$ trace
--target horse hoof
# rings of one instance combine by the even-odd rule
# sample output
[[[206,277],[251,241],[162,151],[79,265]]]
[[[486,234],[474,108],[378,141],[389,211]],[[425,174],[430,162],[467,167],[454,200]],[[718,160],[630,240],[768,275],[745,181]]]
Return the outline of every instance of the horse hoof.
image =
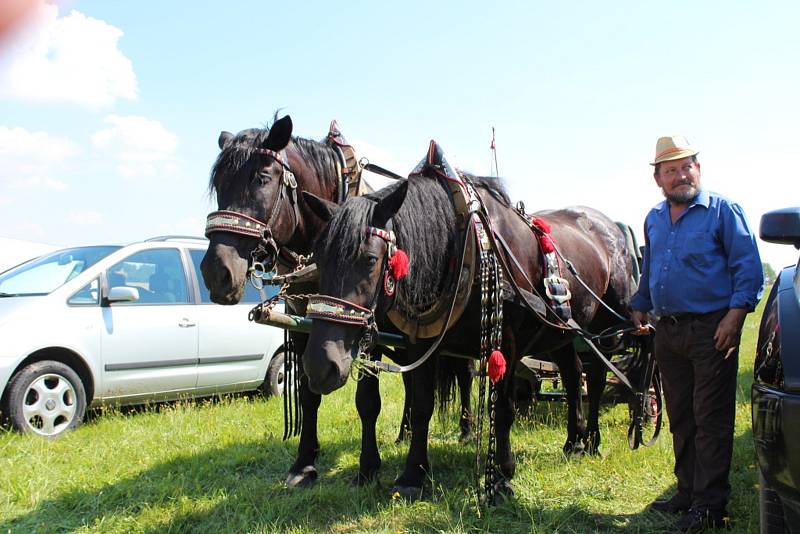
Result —
[[[568,459],[573,458],[579,458],[583,456],[586,451],[583,445],[579,443],[573,442],[567,442],[562,449],[563,453]]]
[[[585,448],[586,453],[592,456],[596,456],[599,455],[600,437],[599,432],[590,432],[584,442]]]
[[[422,499],[423,487],[405,486],[394,485],[390,491],[390,497],[393,499],[402,499],[408,501],[414,502]]]
[[[304,488],[312,486],[318,478],[318,472],[311,464],[303,468],[300,472],[296,473],[290,472],[285,481],[285,485],[288,487],[295,487]]]

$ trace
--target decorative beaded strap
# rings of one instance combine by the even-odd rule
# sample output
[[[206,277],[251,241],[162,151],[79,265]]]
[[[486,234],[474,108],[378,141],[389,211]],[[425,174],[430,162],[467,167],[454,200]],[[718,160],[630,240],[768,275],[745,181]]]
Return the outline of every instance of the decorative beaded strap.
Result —
[[[207,217],[205,236],[207,237],[214,232],[229,232],[258,238],[263,237],[267,225],[261,221],[247,215],[232,211],[224,210],[211,212]]]
[[[269,149],[263,148],[259,148],[254,150],[254,152],[259,154],[266,155],[271,157],[286,169],[287,171],[292,172],[292,171],[288,164],[283,157],[281,153]]]
[[[376,236],[384,240],[388,246],[388,257],[391,259],[394,255],[397,249],[396,242],[396,237],[393,231],[378,228],[370,226],[366,228],[366,233],[367,237]]]
[[[348,301],[325,295],[316,294],[308,296],[308,304],[306,312],[306,318],[340,323],[355,326],[368,326],[369,322],[372,317],[373,313],[368,309]]]

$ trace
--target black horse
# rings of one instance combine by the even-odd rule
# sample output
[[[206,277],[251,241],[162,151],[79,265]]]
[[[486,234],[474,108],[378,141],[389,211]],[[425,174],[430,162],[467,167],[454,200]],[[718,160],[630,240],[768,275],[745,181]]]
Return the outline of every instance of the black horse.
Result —
[[[209,191],[216,194],[219,212],[210,215],[210,221],[221,218],[219,222],[210,227],[209,246],[201,265],[203,277],[213,302],[226,305],[237,304],[241,298],[252,262],[252,253],[262,244],[265,229],[272,244],[260,249],[261,261],[268,268],[275,265],[280,274],[293,268],[299,255],[309,255],[313,238],[321,232],[324,222],[311,210],[300,192],[305,191],[331,202],[339,202],[344,196],[342,188],[347,186],[340,178],[342,163],[336,148],[330,144],[292,136],[292,123],[289,115],[275,121],[271,128],[245,130],[235,135],[222,131],[218,141],[221,151],[212,169]],[[293,486],[303,486],[314,482],[318,476],[314,467],[319,448],[317,433],[317,414],[321,399],[320,395],[309,390],[307,379],[301,378],[299,394],[303,415],[297,458],[290,468],[286,484]],[[359,384],[356,403],[362,422],[362,449],[377,452],[375,426],[380,400],[376,378],[367,378]],[[471,378],[467,371],[461,371],[458,382],[462,383],[462,413],[469,413],[469,385]],[[291,333],[292,340],[301,353],[308,335]],[[369,479],[378,468],[371,465],[360,470],[359,480]],[[228,231],[226,225],[235,219],[249,226]],[[462,416],[462,437],[470,433],[468,416]],[[407,426],[407,414],[399,432],[402,437]],[[255,231],[249,231],[256,225],[262,225]]]
[[[310,305],[314,320],[302,361],[312,390],[325,395],[344,385],[361,350],[373,315],[379,329],[388,328],[387,313],[398,298],[405,303],[428,300],[440,294],[460,241],[458,228],[459,217],[449,187],[441,180],[424,173],[373,194],[349,200],[342,207],[305,195],[320,217],[331,220],[315,244],[314,253],[320,275],[320,292]],[[518,301],[506,300],[503,305],[502,351],[511,371],[496,385],[498,396],[495,406],[496,460],[501,476],[496,489],[509,492],[515,466],[508,435],[515,415],[510,392],[514,369],[522,349],[532,342],[531,353],[549,354],[558,365],[568,396],[568,434],[564,452],[596,451],[600,443],[598,411],[606,374],[602,365],[593,365],[589,371],[590,417],[587,429],[580,402],[581,362],[572,343],[574,334],[554,326],[547,326]],[[572,208],[539,214],[552,226],[552,234],[564,255],[571,260],[587,286],[617,313],[629,314],[629,299],[633,291],[630,258],[625,239],[615,223],[591,208]],[[543,264],[532,229],[514,210],[497,180],[472,177],[494,232],[503,238],[504,274],[525,290],[542,292]],[[407,497],[419,497],[429,467],[427,451],[428,426],[434,405],[436,356],[407,374],[411,387],[411,441],[405,467],[392,489]],[[459,354],[477,354],[481,329],[481,297],[476,289],[471,296],[465,312],[446,334],[442,345]],[[620,321],[569,273],[564,273],[572,288],[572,315],[586,329],[598,332]],[[405,251],[409,259],[408,275],[397,283],[393,291],[386,291],[388,256],[395,247]],[[409,343],[408,361],[415,361],[428,347],[429,343]],[[367,316],[366,323],[349,317]]]

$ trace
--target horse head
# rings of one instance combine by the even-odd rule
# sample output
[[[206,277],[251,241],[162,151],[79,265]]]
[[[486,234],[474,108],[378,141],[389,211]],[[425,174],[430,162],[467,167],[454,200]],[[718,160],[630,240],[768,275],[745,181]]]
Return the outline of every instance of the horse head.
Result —
[[[404,253],[398,249],[391,221],[404,202],[409,182],[405,181],[389,187],[390,193],[381,198],[359,197],[351,199],[341,207],[304,192],[307,204],[322,218],[330,221],[314,246],[314,257],[319,273],[320,293],[309,298],[307,316],[314,320],[303,357],[304,370],[308,377],[310,390],[322,394],[330,393],[346,384],[353,360],[362,352],[369,352],[377,338],[376,321],[383,318],[391,305],[396,289],[397,279],[405,275]]]
[[[218,142],[221,151],[213,167],[210,187],[216,193],[218,210],[209,215],[206,234],[211,242],[201,264],[201,270],[212,301],[221,304],[237,304],[242,296],[252,252],[262,243],[287,242],[297,223],[296,211],[291,196],[297,185],[287,159],[285,149],[291,140],[292,122],[288,115],[274,122],[269,130],[254,129],[244,130],[235,136],[228,132],[221,132]],[[277,253],[277,246],[261,246],[264,250],[262,261],[267,268],[273,267]]]

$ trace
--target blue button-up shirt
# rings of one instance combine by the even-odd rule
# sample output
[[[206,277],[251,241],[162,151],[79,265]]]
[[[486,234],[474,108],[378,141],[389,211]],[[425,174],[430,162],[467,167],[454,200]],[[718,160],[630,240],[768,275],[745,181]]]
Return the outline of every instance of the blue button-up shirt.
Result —
[[[652,311],[659,316],[683,313],[705,313],[726,308],[742,308],[753,311],[763,290],[763,272],[755,238],[739,205],[715,193],[701,191],[673,225],[671,219],[669,205],[666,199],[651,210],[645,220],[645,247],[640,285],[631,302],[632,308],[641,311]]]

